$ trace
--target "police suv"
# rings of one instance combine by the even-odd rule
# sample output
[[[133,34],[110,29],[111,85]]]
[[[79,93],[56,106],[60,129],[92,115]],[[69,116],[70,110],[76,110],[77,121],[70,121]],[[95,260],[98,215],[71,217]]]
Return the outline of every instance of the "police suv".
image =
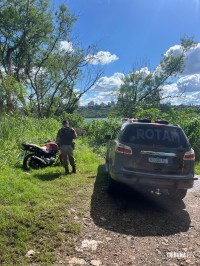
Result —
[[[138,190],[145,189],[158,194],[164,192],[175,198],[183,199],[187,193],[187,189],[192,188],[195,179],[194,176],[194,170],[195,154],[184,132],[180,126],[170,124],[166,121],[152,121],[148,119],[126,119],[126,120],[119,129],[115,131],[113,135],[107,135],[106,138],[108,141],[106,155],[106,170],[109,176],[109,190],[111,191],[116,189],[121,182]]]

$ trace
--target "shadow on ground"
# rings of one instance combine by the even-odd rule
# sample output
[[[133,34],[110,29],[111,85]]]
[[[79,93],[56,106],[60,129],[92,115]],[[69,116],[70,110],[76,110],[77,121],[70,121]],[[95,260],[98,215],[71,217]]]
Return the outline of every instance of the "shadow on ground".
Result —
[[[59,178],[62,174],[63,176],[63,173],[57,172],[51,173],[49,172],[45,173],[41,173],[40,169],[37,170],[36,169],[33,175],[36,178],[40,179],[42,181],[49,181]],[[28,173],[26,174],[31,174],[31,171],[24,170],[22,166],[18,164],[17,163],[14,167],[17,169],[21,169],[22,171]],[[54,167],[57,165],[52,166]],[[58,165],[59,167],[59,164]]]
[[[61,175],[61,173],[34,173],[34,177],[40,179],[42,181],[51,181],[60,177]]]
[[[189,229],[191,221],[188,213],[185,209],[185,203],[181,200],[176,202],[166,196],[153,196],[149,194],[142,195],[142,194],[124,187],[115,195],[109,195],[107,191],[108,178],[107,178],[104,165],[99,165],[98,171],[94,187],[94,189],[91,201],[91,216],[95,224],[100,227],[109,230],[119,233],[136,236],[166,236],[175,234],[181,232],[185,232]]]

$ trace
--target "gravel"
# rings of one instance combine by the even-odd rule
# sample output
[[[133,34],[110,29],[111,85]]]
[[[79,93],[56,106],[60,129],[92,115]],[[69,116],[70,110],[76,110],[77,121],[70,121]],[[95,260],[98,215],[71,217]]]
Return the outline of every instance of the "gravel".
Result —
[[[106,186],[102,181],[97,178],[94,187],[88,187],[88,198],[85,204],[86,207],[83,219],[79,222],[83,223],[81,234],[74,240],[74,250],[69,254],[62,253],[57,250],[57,264],[64,265],[87,265],[116,266],[148,266],[163,265],[171,266],[182,265],[182,266],[191,265],[200,266],[200,215],[199,211],[200,195],[200,176],[198,176],[199,180],[195,182],[194,187],[188,191],[187,195],[183,201],[175,201],[164,195],[159,196],[155,195],[142,195],[132,191],[124,190],[115,195],[111,196],[107,193]],[[64,250],[63,247],[59,250]]]

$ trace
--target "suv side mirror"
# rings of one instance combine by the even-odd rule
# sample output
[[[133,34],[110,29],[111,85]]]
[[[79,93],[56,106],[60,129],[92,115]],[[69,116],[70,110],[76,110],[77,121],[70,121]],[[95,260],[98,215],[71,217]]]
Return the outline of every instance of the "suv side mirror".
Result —
[[[105,135],[105,140],[110,140],[111,139],[111,135]]]

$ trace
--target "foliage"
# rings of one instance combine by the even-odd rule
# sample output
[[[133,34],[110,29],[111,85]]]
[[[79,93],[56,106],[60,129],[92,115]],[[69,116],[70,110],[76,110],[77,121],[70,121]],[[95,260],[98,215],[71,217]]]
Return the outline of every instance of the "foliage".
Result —
[[[151,73],[147,68],[143,68],[139,70],[135,70],[131,72],[124,78],[123,83],[119,89],[117,106],[117,110],[124,116],[130,117],[134,117],[136,112],[140,111],[141,109],[158,108],[161,100],[167,97],[171,97],[163,94],[163,87],[169,80],[169,78],[175,77],[183,71],[184,65],[185,54],[187,50],[191,48],[195,44],[191,38],[183,38],[181,41],[181,45],[182,51],[179,55],[173,54],[172,51],[162,57],[159,67],[158,67]]]
[[[195,173],[196,175],[200,175],[200,162],[198,161],[196,161],[195,164]]]
[[[70,12],[66,5],[62,4],[57,8],[51,8],[48,0],[9,0],[2,0],[0,4],[0,81],[2,78],[2,74],[12,76],[16,82],[20,82],[26,89],[26,95],[21,89],[20,99],[20,103],[27,113],[27,104],[29,113],[36,113],[39,118],[49,117],[53,114],[60,115],[63,111],[71,113],[77,108],[80,99],[94,84],[101,75],[102,71],[90,63],[96,50],[92,45],[85,49],[80,49],[78,43],[70,43],[72,27],[76,19]],[[86,79],[83,87],[77,90],[77,84]],[[8,100],[10,95],[6,87],[2,87]],[[69,46],[69,48],[63,48],[63,44]]]
[[[18,112],[19,107],[22,106],[24,107],[24,111],[26,112],[26,104],[24,98],[24,97],[26,94],[26,90],[21,83],[16,81],[16,79],[12,76],[3,74],[1,75],[0,92],[0,111],[3,113],[12,113],[14,114],[17,110]]]
[[[80,128],[84,127],[84,118],[81,116],[77,114],[72,114],[66,113],[64,112],[59,118],[60,123],[62,123],[62,121],[67,120],[69,123],[69,125],[75,128]]]
[[[200,148],[199,150],[200,144],[200,117],[198,121],[197,119],[184,124],[183,123],[183,127],[187,136],[188,136],[190,142],[192,146],[195,151],[195,155],[197,160],[200,160]]]
[[[88,140],[90,145],[95,149],[101,150],[99,148],[106,143],[105,136],[106,135],[113,134],[114,131],[120,126],[120,122],[118,120],[114,119],[108,119],[104,120],[93,120],[87,123],[86,128],[88,135]]]
[[[136,111],[145,107],[148,108],[152,106],[153,107],[157,107],[159,102],[159,94],[158,90],[152,89],[153,87],[153,75],[149,73],[146,77],[144,77],[144,73],[141,71],[135,71],[131,73],[124,78],[123,83],[120,88],[118,98],[117,107],[124,116],[130,117],[134,116]]]
[[[135,114],[135,118],[148,118],[154,120],[156,120],[161,119],[163,114],[158,110],[160,109],[154,108],[148,108],[150,109],[146,109],[138,110]]]

